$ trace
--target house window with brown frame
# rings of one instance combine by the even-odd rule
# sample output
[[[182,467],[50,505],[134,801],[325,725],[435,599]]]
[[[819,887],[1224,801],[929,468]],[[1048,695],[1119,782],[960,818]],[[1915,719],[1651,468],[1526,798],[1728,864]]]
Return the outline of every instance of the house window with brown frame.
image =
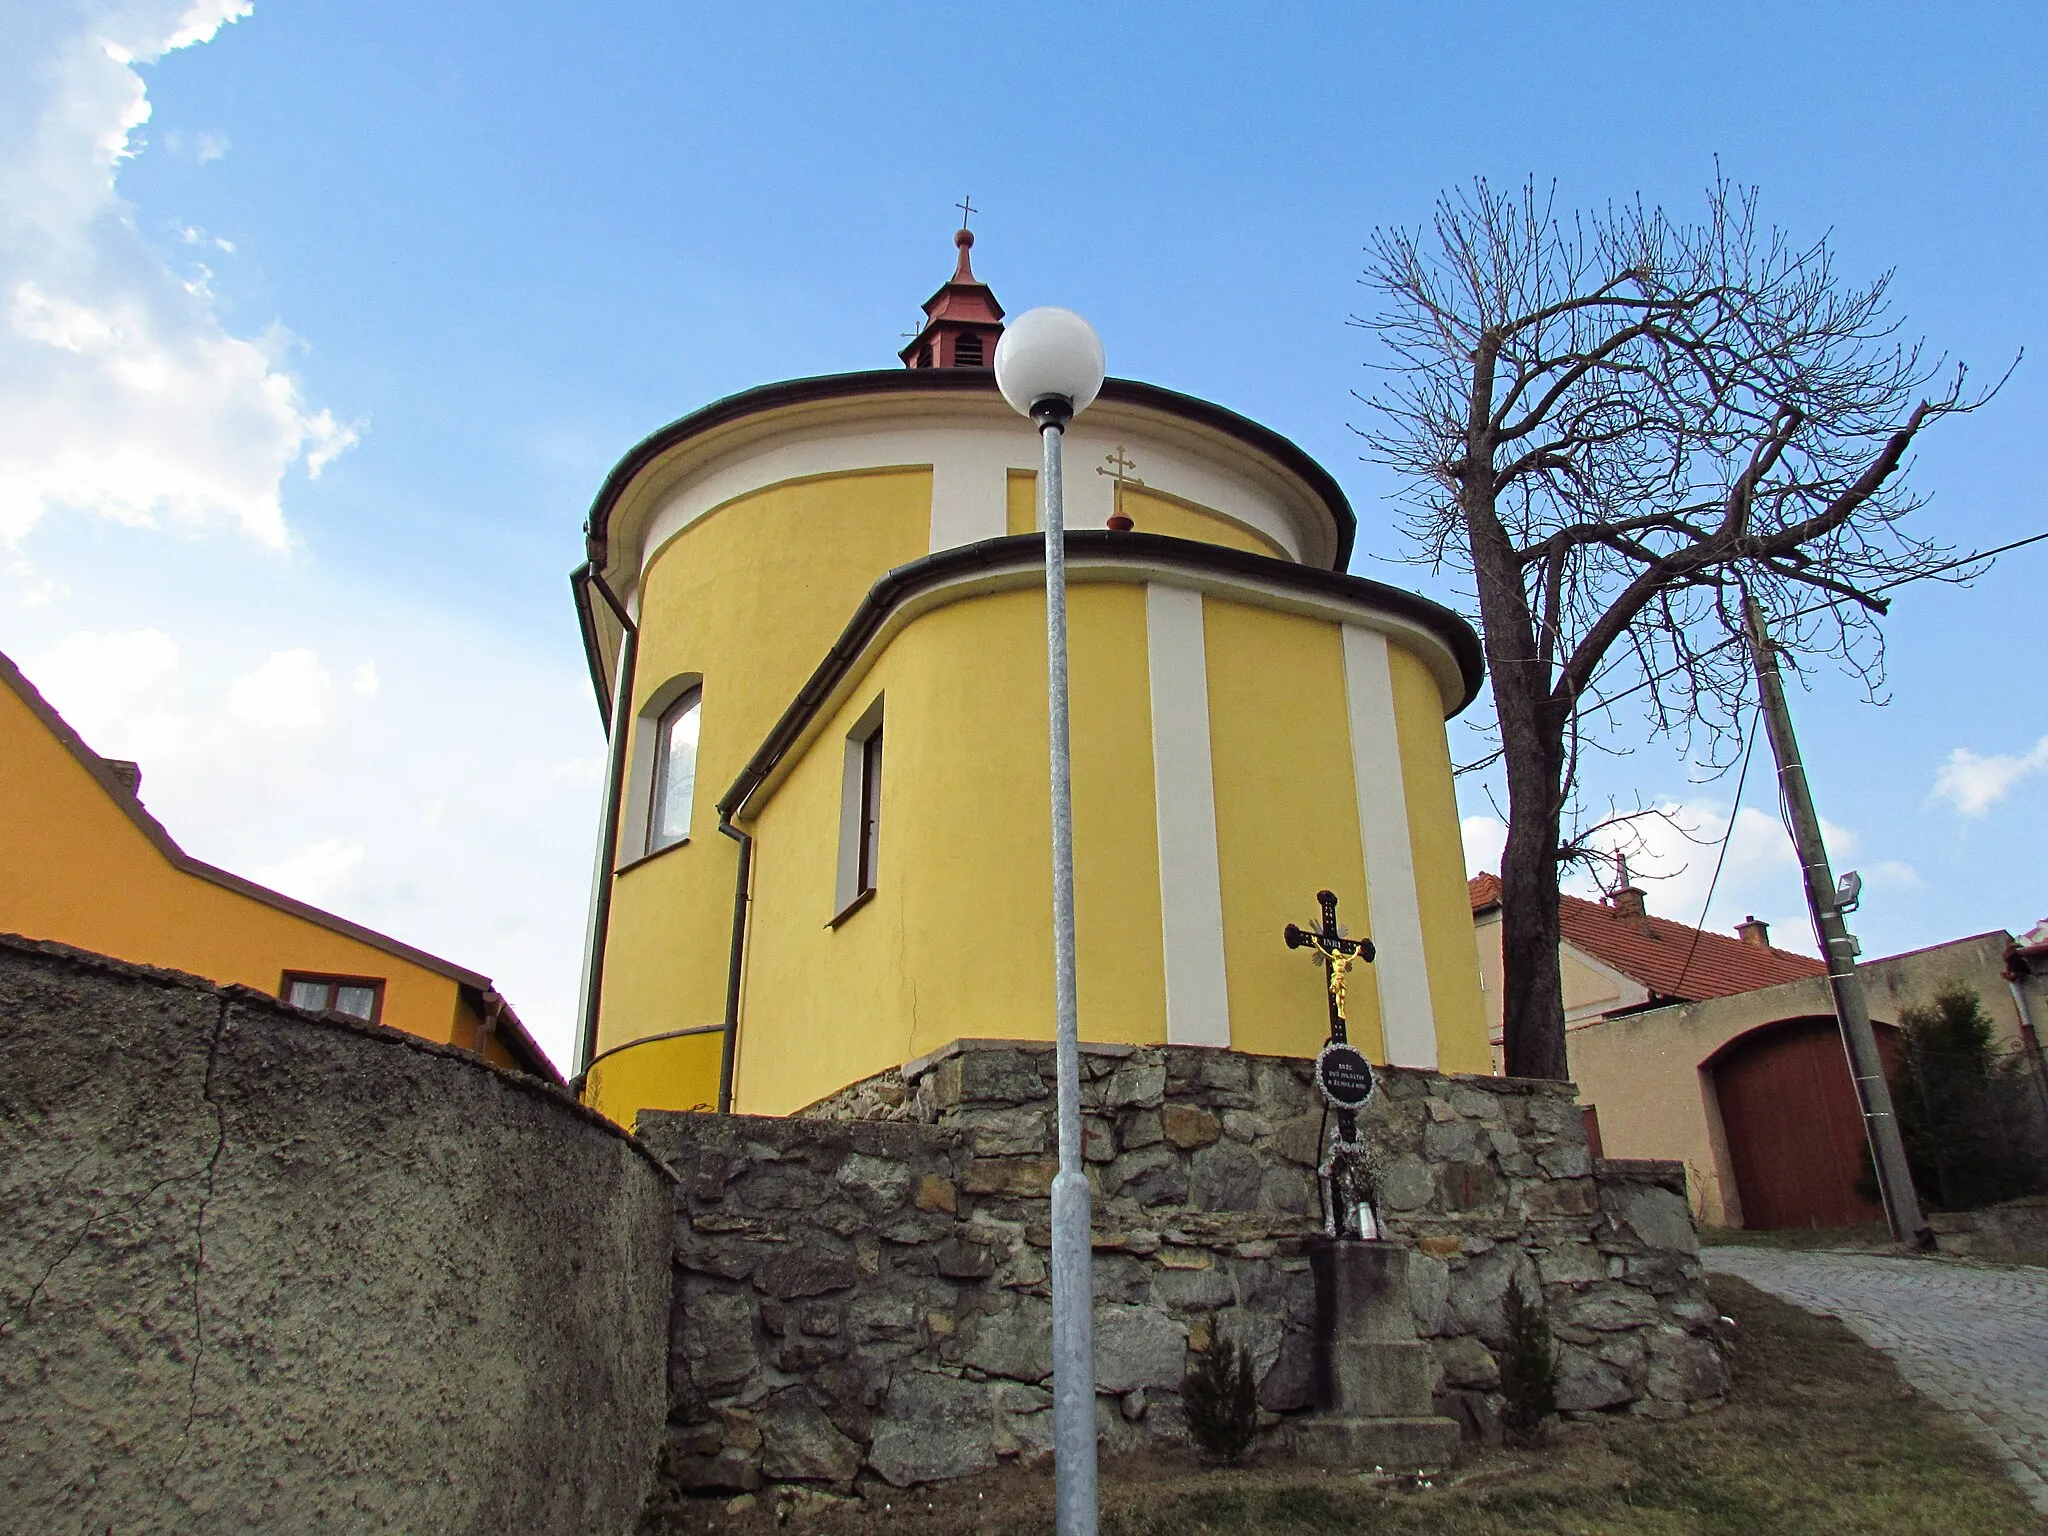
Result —
[[[314,1011],[333,1011],[368,1022],[380,1021],[385,982],[380,978],[297,972],[286,972],[279,996],[293,1006]]]

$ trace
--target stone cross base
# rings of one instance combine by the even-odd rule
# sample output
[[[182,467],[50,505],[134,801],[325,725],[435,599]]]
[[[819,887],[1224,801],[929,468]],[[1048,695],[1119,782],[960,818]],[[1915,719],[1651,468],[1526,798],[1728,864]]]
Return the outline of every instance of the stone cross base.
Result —
[[[1315,1357],[1318,1413],[1295,1428],[1297,1453],[1338,1466],[1406,1471],[1438,1468],[1451,1461],[1460,1439],[1456,1421],[1432,1414],[1433,1354],[1416,1336],[1409,1296],[1406,1246],[1391,1242],[1318,1239],[1309,1249],[1317,1302]]]

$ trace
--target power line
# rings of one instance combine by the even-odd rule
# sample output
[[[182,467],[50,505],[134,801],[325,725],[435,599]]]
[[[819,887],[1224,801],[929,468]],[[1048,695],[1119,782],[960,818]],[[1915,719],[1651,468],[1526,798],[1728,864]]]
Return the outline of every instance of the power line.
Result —
[[[2048,539],[2047,531],[2000,546],[1956,559],[1922,572],[1917,572],[1874,587],[1872,592],[1883,592],[1917,581],[1931,578],[1953,569],[1972,564]],[[1730,637],[1697,653],[1690,659],[1640,681],[1616,694],[1599,699],[1593,708],[1605,708],[1690,668],[1695,662],[1742,642],[1742,636]],[[1793,620],[1834,607],[1834,602],[1815,604],[1783,614],[1777,622]]]
[[[1741,806],[1742,794],[1755,744],[1762,707],[1760,703],[1753,714],[1728,822],[1698,923],[1694,926],[1692,942],[1672,990],[1673,995],[1679,994],[1697,950],[1723,868]]]

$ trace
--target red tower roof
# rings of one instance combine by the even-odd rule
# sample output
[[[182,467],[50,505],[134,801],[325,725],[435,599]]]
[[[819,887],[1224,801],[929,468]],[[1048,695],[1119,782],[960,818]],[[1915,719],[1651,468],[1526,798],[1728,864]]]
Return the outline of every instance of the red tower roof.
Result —
[[[922,305],[927,319],[915,338],[898,354],[907,367],[992,367],[996,344],[1002,332],[1003,310],[986,284],[975,278],[971,266],[972,232],[963,225],[954,237],[958,252],[955,274]]]

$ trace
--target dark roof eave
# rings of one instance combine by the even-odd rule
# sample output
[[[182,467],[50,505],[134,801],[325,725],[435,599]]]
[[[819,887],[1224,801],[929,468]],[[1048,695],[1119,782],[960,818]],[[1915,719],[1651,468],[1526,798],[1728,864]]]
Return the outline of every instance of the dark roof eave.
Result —
[[[585,524],[587,558],[602,572],[609,559],[609,519],[616,502],[630,484],[655,458],[678,444],[721,425],[764,411],[814,401],[870,395],[994,391],[992,369],[878,369],[876,370],[809,377],[763,385],[720,399],[655,431],[628,452],[607,477],[593,503]],[[1356,538],[1356,518],[1347,497],[1327,470],[1287,437],[1224,407],[1159,386],[1111,377],[1104,382],[1100,399],[1151,407],[1210,426],[1280,461],[1312,488],[1330,512],[1338,534],[1338,548],[1331,570],[1346,570]]]
[[[1452,713],[1463,710],[1476,696],[1485,677],[1483,653],[1477,634],[1461,616],[1419,595],[1362,578],[1216,545],[1158,535],[1080,529],[1066,534],[1068,559],[1120,555],[1159,563],[1247,576],[1319,595],[1371,603],[1419,625],[1444,643],[1458,665],[1465,692]],[[722,823],[729,823],[790,748],[894,609],[919,591],[977,571],[1017,567],[1043,560],[1043,536],[1031,534],[992,539],[950,549],[894,568],[874,584],[835,643],[716,806]]]

